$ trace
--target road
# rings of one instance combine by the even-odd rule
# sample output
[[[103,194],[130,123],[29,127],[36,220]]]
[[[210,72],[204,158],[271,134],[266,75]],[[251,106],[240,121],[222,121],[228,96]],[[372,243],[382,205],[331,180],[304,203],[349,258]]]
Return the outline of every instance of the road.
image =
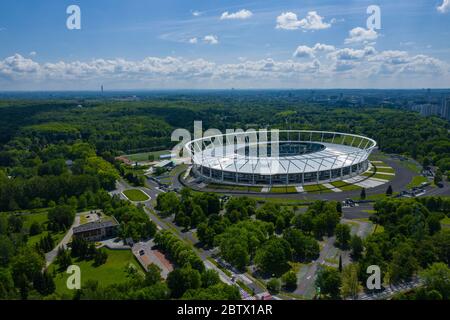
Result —
[[[149,200],[140,203],[144,204],[144,209],[150,220],[154,222],[160,230],[169,230],[172,232],[182,240],[192,246],[204,263],[206,268],[213,269],[217,271],[222,281],[228,284],[236,284],[230,277],[213,263],[209,259],[215,260],[210,250],[205,250],[196,246],[198,239],[194,236],[193,231],[183,232],[182,228],[179,227],[173,223],[173,216],[165,218],[162,218],[157,215],[150,198]],[[152,199],[156,199],[158,194],[164,192],[158,189],[158,184],[150,179],[147,179],[147,185],[151,187],[139,187],[137,188],[147,193]],[[246,274],[236,274],[236,277],[242,279],[256,294],[266,292],[266,289],[253,281],[248,282],[250,275]],[[118,194],[124,199],[122,192],[127,189],[134,188],[128,184],[125,180],[117,181],[117,189],[110,193],[111,195]],[[235,274],[233,271],[229,270],[231,274]],[[242,294],[242,288],[240,288],[241,292]]]
[[[62,248],[67,248],[67,244],[69,243],[71,238],[73,234],[73,228],[79,225],[80,223],[80,214],[82,213],[78,213],[75,217],[74,221],[72,225],[63,238],[51,251],[45,254],[46,266],[46,268],[54,261],[57,255],[58,251],[59,248],[64,247]]]
[[[277,198],[301,200],[319,200],[342,201],[348,198],[356,199],[360,197],[361,190],[357,190],[338,192],[316,193],[300,193],[284,194],[270,193],[248,192],[224,190],[220,190],[220,193],[230,196],[255,196],[268,199]],[[397,160],[386,157],[383,161],[395,170],[396,174],[394,178],[389,182],[385,184],[372,188],[366,190],[366,196],[376,195],[385,193],[390,184],[395,192],[405,190],[407,185],[411,182],[412,178],[418,174],[404,166]],[[189,184],[192,189],[199,191],[207,191],[218,192],[218,189],[199,188],[194,184]],[[182,180],[179,174],[173,183],[184,184],[188,184]],[[446,194],[444,190],[440,191],[433,191],[436,193],[442,192],[442,194]],[[443,188],[447,190],[447,195],[450,195],[450,189]],[[373,153],[376,154],[378,150]]]
[[[406,292],[412,289],[419,287],[423,285],[422,281],[417,278],[407,282],[401,283],[396,285],[392,285],[381,292],[377,293],[363,293],[359,294],[357,300],[384,300],[392,298],[396,294],[403,292]]]

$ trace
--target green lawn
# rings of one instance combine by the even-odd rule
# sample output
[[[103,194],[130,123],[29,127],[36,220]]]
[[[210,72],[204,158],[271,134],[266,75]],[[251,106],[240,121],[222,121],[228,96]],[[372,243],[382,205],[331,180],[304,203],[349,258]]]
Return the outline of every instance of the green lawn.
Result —
[[[378,173],[395,173],[395,170],[394,169],[390,167],[388,168],[384,168],[376,167],[377,174]]]
[[[446,227],[450,227],[450,217],[447,217],[441,220],[441,222],[442,226]]]
[[[132,201],[147,201],[149,198],[145,193],[138,189],[128,189],[130,190],[126,190],[123,192],[128,199]]]
[[[422,183],[427,182],[428,182],[428,179],[426,177],[422,176],[414,176],[411,181],[407,186],[409,188],[417,187],[421,185]]]
[[[296,193],[297,191],[295,187],[291,186],[288,186],[284,187],[273,187],[270,189],[270,193]]]
[[[375,225],[375,228],[373,232],[375,234],[384,232],[384,227],[381,225],[377,225],[379,224]]]
[[[411,160],[401,161],[400,162],[399,160],[395,162],[397,162],[404,167],[418,174],[422,173],[421,172],[421,168],[419,165],[412,161]]]
[[[28,239],[27,243],[29,246],[33,246],[40,241],[40,239],[47,235],[50,232],[46,231],[41,232],[43,233],[37,235],[31,236]],[[50,233],[54,242],[55,246],[62,240],[66,233],[67,232],[62,231],[57,233],[52,232]]]
[[[237,186],[218,184],[213,184],[215,183],[207,185],[209,186],[207,187],[211,189],[225,190],[244,191],[250,192],[248,191],[255,192],[261,192],[262,188],[263,187],[257,186]]]
[[[368,172],[367,172],[360,175],[365,176],[372,178],[376,178],[390,181],[391,180],[396,176],[388,175],[384,175],[380,173],[375,174]]]
[[[35,209],[30,213],[21,215],[24,219],[24,226],[25,228],[29,228],[34,222],[36,222],[42,225],[46,223],[48,221],[47,217],[47,213],[48,213],[47,209]]]
[[[332,192],[331,190],[324,186],[320,184],[316,184],[318,185],[306,185],[303,187],[306,192],[314,192],[327,193]]]
[[[162,155],[171,153],[171,150],[163,150],[159,151],[149,152],[142,153],[138,153],[129,155],[125,155],[125,157],[132,161],[136,161],[139,162],[144,161],[148,161],[149,156],[152,155],[154,156],[155,160],[156,161],[160,159],[158,158]]]
[[[331,182],[330,184],[344,191],[347,191],[358,190],[362,188],[358,186],[353,184],[349,184],[343,181],[334,181],[336,182]]]
[[[35,222],[39,223],[44,231],[41,233],[33,236],[29,236],[27,242],[28,246],[33,246],[40,241],[40,239],[47,235],[50,232],[44,230],[47,228],[48,216],[48,209],[45,208],[41,209],[36,209],[32,210],[29,214],[23,214],[22,216],[24,219],[24,227],[27,229]],[[60,242],[63,237],[64,237],[65,233],[64,231],[56,233],[51,231],[50,233],[55,243],[55,245]]]
[[[73,261],[73,264],[78,265],[81,270],[81,285],[89,280],[97,280],[100,285],[104,286],[116,283],[126,282],[128,275],[127,271],[130,264],[139,272],[143,272],[142,268],[135,258],[131,251],[132,250],[114,250],[104,249],[108,254],[108,258],[105,264],[98,267],[93,267],[93,260],[89,261]],[[68,275],[65,271],[57,273],[55,278],[56,292],[72,295],[72,291],[66,288],[66,283]],[[53,272],[57,266],[52,264],[49,271]]]

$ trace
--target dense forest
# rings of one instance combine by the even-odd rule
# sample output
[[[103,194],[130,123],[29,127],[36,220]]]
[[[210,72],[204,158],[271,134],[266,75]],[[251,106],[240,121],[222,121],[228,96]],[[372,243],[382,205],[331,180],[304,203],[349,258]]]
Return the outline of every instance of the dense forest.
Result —
[[[240,297],[237,288],[222,284],[217,275],[206,270],[195,252],[166,233],[157,233],[155,224],[149,221],[143,209],[108,194],[125,170],[114,160],[117,155],[170,148],[176,143],[169,140],[171,133],[176,128],[193,129],[194,120],[203,120],[203,129],[268,128],[330,130],[368,135],[378,141],[381,151],[408,155],[427,165],[437,165],[442,173],[450,172],[450,124],[443,120],[393,108],[369,107],[327,107],[297,102],[293,99],[269,99],[255,95],[217,98],[206,95],[192,95],[132,102],[92,100],[42,100],[32,101],[6,100],[0,102],[0,213],[0,265],[0,298],[149,299],[181,298],[186,299],[220,298],[231,299]],[[170,192],[158,197],[156,209],[164,216],[175,215],[175,223],[187,230],[197,229],[197,236],[205,247],[217,247],[222,258],[235,268],[243,270],[254,264],[262,276],[274,274],[282,279],[284,286],[289,287],[297,280],[290,267],[291,262],[307,263],[317,258],[320,250],[319,243],[324,237],[336,235],[336,246],[353,251],[354,269],[348,271],[350,276],[356,273],[358,281],[364,280],[361,270],[375,259],[386,267],[385,278],[392,282],[408,279],[418,272],[433,272],[436,263],[448,263],[448,232],[440,229],[439,221],[448,211],[448,201],[440,199],[404,202],[389,201],[378,203],[372,221],[385,227],[385,232],[371,236],[366,240],[350,237],[348,228],[339,222],[342,216],[339,204],[332,202],[316,202],[301,216],[295,210],[269,203],[259,206],[250,198],[232,198],[223,206],[216,194],[199,194],[181,190],[180,195]],[[97,209],[116,217],[120,224],[119,237],[137,240],[154,237],[157,244],[178,266],[164,283],[157,270],[150,270],[144,278],[135,274],[124,284],[101,287],[96,283],[89,283],[74,297],[54,296],[53,274],[40,272],[45,264],[44,255],[56,244],[50,235],[68,230],[77,211]],[[57,265],[63,267],[73,259],[91,260],[100,265],[106,260],[105,252],[98,251],[84,243],[76,243],[76,250],[58,252]],[[24,210],[44,209],[48,210],[48,224],[35,223],[28,225],[20,213]],[[319,281],[331,280],[339,281],[331,269],[320,274]],[[41,240],[30,246],[29,238],[42,234]],[[446,291],[440,290],[440,297],[446,297]],[[330,289],[329,296],[334,298],[336,293]]]

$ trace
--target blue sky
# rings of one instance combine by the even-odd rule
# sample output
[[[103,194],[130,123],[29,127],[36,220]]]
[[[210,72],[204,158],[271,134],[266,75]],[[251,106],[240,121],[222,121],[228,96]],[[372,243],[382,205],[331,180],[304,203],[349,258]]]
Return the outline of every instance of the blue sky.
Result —
[[[6,1],[0,2],[0,90],[63,90],[96,89],[102,84],[112,89],[199,88],[370,88],[450,87],[450,0],[349,1],[339,0],[254,1],[216,0],[85,0],[81,1],[49,0]],[[81,8],[81,30],[68,30],[66,26],[66,8],[73,3]],[[366,27],[368,5],[378,5],[381,9],[381,30],[369,31]]]

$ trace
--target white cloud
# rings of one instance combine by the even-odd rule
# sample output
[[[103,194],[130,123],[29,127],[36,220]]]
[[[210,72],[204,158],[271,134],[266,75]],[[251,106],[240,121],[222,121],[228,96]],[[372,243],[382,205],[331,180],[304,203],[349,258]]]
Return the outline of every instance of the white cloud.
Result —
[[[450,11],[450,0],[443,0],[443,2],[439,7],[438,5],[437,10],[441,13],[446,13]]]
[[[196,17],[201,16],[203,13],[199,11],[195,10],[190,12],[192,13],[192,15]]]
[[[361,27],[357,27],[349,31],[349,38],[345,39],[345,43],[347,44],[363,42],[367,42],[376,40],[378,38],[378,34],[375,30],[369,29],[365,29]]]
[[[360,60],[367,57],[374,55],[376,52],[375,48],[368,46],[363,49],[358,49],[360,50],[349,48],[347,48],[339,49],[329,54],[328,57],[335,60],[342,61]]]
[[[318,43],[317,42],[313,48],[315,51],[316,52],[320,51],[324,52],[328,52],[336,50],[335,49],[335,47],[331,45],[324,44]]]
[[[298,46],[293,55],[294,57],[301,58],[311,58],[315,56],[314,53],[314,49],[307,46],[305,46],[301,45],[303,46]]]
[[[285,12],[281,14],[281,15],[277,17],[277,22],[276,29],[295,30],[299,29],[310,30],[317,30],[326,29],[331,27],[332,22],[328,23],[323,21],[324,18],[319,15],[316,11],[310,11],[305,18],[299,20],[296,14],[292,12]]]
[[[37,52],[35,51],[31,51],[29,54],[29,56],[33,57],[37,55]]]
[[[194,44],[198,43],[198,39],[195,37],[191,38],[190,37],[189,42],[190,44]]]
[[[203,40],[204,42],[210,44],[218,44],[219,42],[218,37],[214,35],[208,35],[203,38]]]
[[[438,85],[450,81],[450,68],[447,63],[426,55],[412,55],[405,51],[376,51],[373,47],[367,46],[363,49],[345,48],[334,48],[333,46],[319,43],[312,47],[300,46],[297,51],[313,58],[309,61],[262,59],[258,60],[240,59],[227,63],[218,63],[203,59],[189,59],[178,57],[150,57],[140,60],[110,59],[98,59],[87,61],[66,61],[38,63],[17,53],[0,61],[0,86],[5,89],[23,88],[28,89],[79,89],[95,87],[99,82],[106,83],[112,88],[178,88],[236,87],[240,86],[255,87],[334,87],[338,84],[347,87],[376,87],[377,83],[382,87],[399,87],[403,83],[405,87]],[[328,53],[324,55],[318,54],[324,52]]]
[[[222,20],[233,19],[247,19],[252,17],[253,15],[254,14],[250,11],[246,9],[243,9],[239,11],[234,13],[230,13],[227,11],[222,14],[220,19]]]
[[[335,47],[331,45],[316,43],[313,47],[303,46],[305,45],[298,46],[293,55],[294,57],[301,58],[311,58],[315,57],[317,53],[322,52],[330,52],[335,51]]]

